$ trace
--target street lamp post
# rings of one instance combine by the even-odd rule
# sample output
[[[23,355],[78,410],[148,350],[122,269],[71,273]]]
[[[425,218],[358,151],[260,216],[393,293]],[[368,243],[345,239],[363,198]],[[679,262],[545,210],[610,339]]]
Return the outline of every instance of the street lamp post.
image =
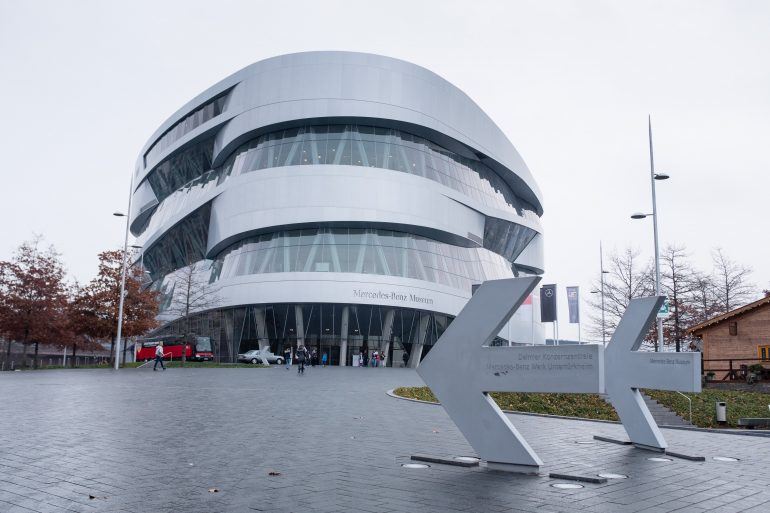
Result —
[[[656,198],[656,189],[655,180],[667,180],[670,176],[665,173],[655,173],[652,136],[651,123],[650,117],[648,115],[648,130],[650,161],[650,172],[652,203],[653,210],[651,214],[636,213],[631,216],[632,219],[642,219],[652,215],[653,219],[654,244],[655,256],[655,292],[657,296],[661,295],[660,261],[659,248],[658,225],[658,220]],[[663,347],[663,333],[662,318],[657,316],[657,329],[658,335],[654,350],[657,352]]]
[[[601,309],[601,316],[602,338],[603,345],[606,347],[606,335],[605,312],[605,308],[604,275],[609,273],[609,271],[606,271],[603,266],[603,253],[602,244],[600,240],[600,290],[592,290],[591,294],[600,293]]]
[[[128,210],[126,214],[119,212],[114,212],[113,215],[117,217],[126,217],[126,222],[122,261],[122,269],[118,318],[117,333],[114,357],[114,369],[119,370],[121,340],[122,334],[123,314],[125,294],[125,286],[127,270],[127,260],[126,256],[128,247],[129,225],[131,208],[131,204],[133,188],[133,174],[132,172],[128,204]]]

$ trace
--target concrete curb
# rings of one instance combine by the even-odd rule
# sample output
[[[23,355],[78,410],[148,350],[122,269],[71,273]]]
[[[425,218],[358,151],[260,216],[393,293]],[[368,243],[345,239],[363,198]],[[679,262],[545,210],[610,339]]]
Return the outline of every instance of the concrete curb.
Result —
[[[693,426],[672,426],[660,425],[659,428],[669,429],[724,434],[743,436],[765,437],[770,439],[770,431],[762,432],[754,432],[733,430],[702,428]],[[569,420],[577,420],[589,422],[612,424],[620,424],[620,421],[614,421],[566,416],[509,410],[501,410],[505,413],[510,414],[524,415],[551,418]],[[436,406],[440,406],[440,403],[404,397],[398,395],[394,393],[395,388],[386,391],[387,395],[397,399]]]

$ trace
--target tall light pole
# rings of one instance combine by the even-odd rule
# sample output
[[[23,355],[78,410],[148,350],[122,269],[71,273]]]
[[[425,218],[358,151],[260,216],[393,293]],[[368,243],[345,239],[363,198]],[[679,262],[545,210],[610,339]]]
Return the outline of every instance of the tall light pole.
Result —
[[[651,121],[650,115],[648,117],[648,130],[650,161],[650,177],[651,183],[652,205],[653,210],[651,214],[636,213],[631,216],[632,219],[642,219],[652,215],[653,219],[654,244],[655,256],[655,292],[657,296],[661,296],[660,260],[659,251],[658,220],[656,198],[656,191],[655,180],[667,180],[670,176],[665,173],[655,173]],[[662,348],[663,344],[663,333],[662,318],[657,316],[657,327],[658,335],[655,347],[656,352]]]
[[[112,214],[117,217],[125,217],[126,221],[124,242],[122,258],[122,270],[119,305],[117,332],[114,357],[114,369],[119,370],[120,355],[120,351],[122,332],[123,314],[125,294],[125,286],[127,270],[127,257],[129,229],[129,224],[131,209],[131,204],[133,189],[133,182],[134,174],[132,172],[128,203],[128,209],[127,213],[115,212]]]
[[[592,294],[599,293],[601,302],[601,316],[602,338],[603,345],[606,347],[606,335],[605,312],[605,308],[604,275],[609,273],[609,271],[606,271],[603,266],[603,253],[602,244],[600,240],[600,290],[594,290],[590,291]]]

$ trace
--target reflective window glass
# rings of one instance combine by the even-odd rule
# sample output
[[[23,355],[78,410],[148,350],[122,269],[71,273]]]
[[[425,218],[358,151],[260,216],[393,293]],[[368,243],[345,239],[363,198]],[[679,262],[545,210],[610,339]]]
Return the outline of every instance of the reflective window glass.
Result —
[[[433,282],[460,289],[469,289],[472,284],[487,280],[514,276],[511,263],[500,255],[484,248],[462,248],[408,233],[374,229],[318,228],[277,232],[245,239],[224,250],[213,263],[211,281],[244,275],[277,272],[345,272],[397,276]],[[519,246],[518,238],[512,245]]]

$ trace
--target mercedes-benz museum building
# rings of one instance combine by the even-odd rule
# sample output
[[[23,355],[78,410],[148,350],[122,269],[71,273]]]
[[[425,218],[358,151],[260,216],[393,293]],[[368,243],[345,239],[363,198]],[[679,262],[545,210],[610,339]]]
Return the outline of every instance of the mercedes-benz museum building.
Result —
[[[230,361],[249,349],[269,347],[276,354],[300,344],[327,354],[332,365],[350,365],[354,354],[377,350],[387,354],[386,364],[416,366],[472,295],[472,287],[486,280],[543,273],[542,199],[533,177],[516,149],[485,112],[462,91],[429,70],[401,60],[370,54],[339,52],[310,52],[279,56],[252,64],[215,84],[182,107],[157,129],[141,152],[135,171],[130,228],[142,249],[141,261],[161,299],[159,334],[178,334],[187,330],[210,338],[217,360]],[[530,303],[501,332],[498,342],[531,342],[543,336]],[[204,298],[186,319],[174,305],[186,301],[191,264],[195,270],[196,292]]]

